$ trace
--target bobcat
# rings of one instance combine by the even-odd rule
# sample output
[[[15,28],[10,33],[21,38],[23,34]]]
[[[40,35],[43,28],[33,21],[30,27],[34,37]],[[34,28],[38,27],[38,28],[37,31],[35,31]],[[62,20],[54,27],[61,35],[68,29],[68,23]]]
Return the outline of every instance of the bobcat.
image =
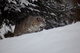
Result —
[[[38,16],[28,16],[30,17],[26,18],[18,24],[16,24],[14,32],[14,36],[17,36],[23,34],[36,32],[41,31],[46,25],[46,23],[44,17]]]

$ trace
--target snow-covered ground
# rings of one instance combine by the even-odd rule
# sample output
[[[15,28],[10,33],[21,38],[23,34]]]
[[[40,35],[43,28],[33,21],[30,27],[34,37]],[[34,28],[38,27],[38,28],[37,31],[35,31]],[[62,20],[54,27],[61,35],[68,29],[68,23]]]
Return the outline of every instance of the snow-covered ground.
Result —
[[[56,28],[48,30],[44,30],[41,32],[29,34],[25,34],[21,36],[17,37],[10,38],[6,38],[2,40],[0,40],[0,53],[80,53],[80,22],[77,22],[77,23],[63,27]]]

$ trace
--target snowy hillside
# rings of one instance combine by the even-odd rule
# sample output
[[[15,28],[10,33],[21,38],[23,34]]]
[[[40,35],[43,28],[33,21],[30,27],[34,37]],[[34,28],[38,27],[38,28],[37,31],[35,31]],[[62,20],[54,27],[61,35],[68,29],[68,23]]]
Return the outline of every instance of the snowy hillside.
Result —
[[[80,53],[80,22],[77,22],[77,23],[63,27],[56,28],[48,30],[45,30],[41,32],[29,34],[26,34],[18,37],[10,38],[6,38],[2,40],[0,40],[0,53]]]

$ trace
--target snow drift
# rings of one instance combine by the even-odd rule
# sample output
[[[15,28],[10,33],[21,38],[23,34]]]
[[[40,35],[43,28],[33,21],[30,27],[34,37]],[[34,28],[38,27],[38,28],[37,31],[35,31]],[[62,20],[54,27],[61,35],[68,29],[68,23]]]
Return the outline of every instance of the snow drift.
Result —
[[[25,34],[21,36],[17,37],[10,38],[6,38],[2,40],[0,40],[0,53],[80,53],[80,22],[77,22],[77,23],[63,27],[56,28],[48,30],[44,30],[41,32],[29,34]]]

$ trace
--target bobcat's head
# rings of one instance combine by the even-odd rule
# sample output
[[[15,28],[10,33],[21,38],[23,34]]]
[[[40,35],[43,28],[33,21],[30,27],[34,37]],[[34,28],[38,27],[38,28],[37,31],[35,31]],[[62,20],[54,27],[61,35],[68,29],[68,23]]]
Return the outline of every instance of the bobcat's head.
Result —
[[[33,20],[34,21],[30,21],[32,22],[31,26],[28,30],[31,32],[35,32],[42,31],[46,25],[46,21],[45,21],[44,17],[39,16],[35,16]]]

